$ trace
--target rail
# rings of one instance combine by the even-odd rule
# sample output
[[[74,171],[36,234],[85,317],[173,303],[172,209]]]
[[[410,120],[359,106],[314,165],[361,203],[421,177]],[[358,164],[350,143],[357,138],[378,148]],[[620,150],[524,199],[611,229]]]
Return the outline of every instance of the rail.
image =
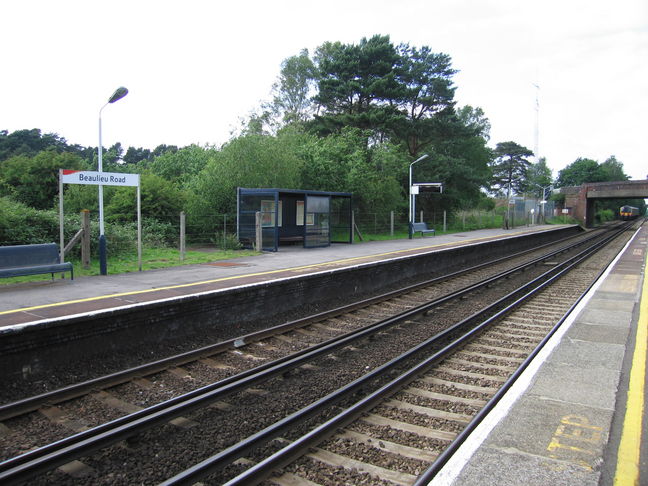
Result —
[[[12,482],[25,480],[35,475],[100,448],[116,442],[155,425],[167,421],[213,402],[225,395],[302,365],[305,361],[348,345],[354,341],[378,332],[384,328],[411,318],[415,315],[429,311],[432,307],[448,301],[451,297],[443,297],[362,329],[325,342],[303,351],[199,389],[182,396],[110,422],[60,441],[16,457],[0,464],[0,481]],[[433,338],[440,339],[466,325],[463,321]],[[566,249],[561,248],[522,266],[532,265]],[[452,298],[457,298],[480,285],[472,285],[454,294]],[[558,271],[564,265],[560,264],[542,275],[547,276]],[[504,278],[521,268],[515,268],[502,274],[497,278]],[[481,285],[488,285],[495,281],[495,277],[483,281]],[[364,380],[357,380],[357,385],[350,385],[347,391],[364,383]],[[499,301],[489,306],[491,310],[503,303]],[[516,290],[515,295],[519,294],[523,290]],[[591,249],[580,253],[592,252]]]

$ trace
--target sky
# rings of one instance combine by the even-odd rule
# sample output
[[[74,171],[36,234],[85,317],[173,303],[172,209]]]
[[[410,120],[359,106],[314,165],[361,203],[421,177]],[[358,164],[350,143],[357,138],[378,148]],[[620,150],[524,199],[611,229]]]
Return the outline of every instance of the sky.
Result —
[[[602,162],[614,154],[632,179],[648,179],[648,2],[644,0],[344,0],[276,0],[272,1],[142,0],[24,0],[3,3],[0,33],[0,130],[40,129],[45,133],[56,133],[72,144],[97,147],[99,111],[119,85],[129,88],[128,96],[102,110],[102,139],[104,148],[119,142],[126,148],[130,146],[153,149],[158,145],[223,145],[263,100],[269,100],[283,60],[307,48],[311,53],[324,42],[358,43],[363,37],[388,34],[394,44],[405,43],[450,55],[455,70],[456,104],[481,107],[492,125],[489,146],[512,140],[544,156],[554,175],[581,156]]]

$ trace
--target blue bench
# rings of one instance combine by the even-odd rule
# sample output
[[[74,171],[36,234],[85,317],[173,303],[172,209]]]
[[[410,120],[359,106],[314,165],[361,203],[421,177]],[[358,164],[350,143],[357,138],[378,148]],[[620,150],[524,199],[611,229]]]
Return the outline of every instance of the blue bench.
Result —
[[[38,244],[7,246],[0,247],[0,277],[12,277],[51,273],[53,279],[54,273],[70,271],[73,280],[73,264],[68,262],[60,263],[58,245],[54,243],[47,243],[45,244]]]
[[[427,227],[427,224],[423,222],[419,222],[421,223],[412,223],[412,234],[414,234],[420,231],[422,238],[425,234],[430,233],[434,235],[435,235],[435,230]]]

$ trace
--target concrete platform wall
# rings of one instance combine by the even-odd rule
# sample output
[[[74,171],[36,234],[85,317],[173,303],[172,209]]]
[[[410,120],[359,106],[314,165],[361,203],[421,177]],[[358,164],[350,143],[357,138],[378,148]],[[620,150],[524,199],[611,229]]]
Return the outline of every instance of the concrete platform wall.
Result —
[[[412,256],[395,258],[297,277],[292,277],[223,290],[114,309],[97,311],[83,315],[46,321],[30,327],[0,329],[0,365],[6,378],[14,379],[32,379],[54,367],[81,359],[85,360],[111,353],[122,353],[168,342],[176,342],[190,336],[209,334],[217,340],[225,340],[266,327],[280,316],[316,306],[322,309],[340,302],[340,297],[361,294],[378,293],[401,281],[423,280],[447,273],[452,269],[469,266],[573,235],[580,231],[580,227],[572,226],[554,230],[500,239],[483,243],[430,251]]]

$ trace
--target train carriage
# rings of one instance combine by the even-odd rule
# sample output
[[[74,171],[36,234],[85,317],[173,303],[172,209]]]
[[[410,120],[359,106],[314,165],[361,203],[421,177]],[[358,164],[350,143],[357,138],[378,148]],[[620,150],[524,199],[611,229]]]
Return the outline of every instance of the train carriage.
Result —
[[[637,218],[639,214],[639,212],[638,208],[626,205],[621,207],[619,213],[622,220],[631,220]]]

